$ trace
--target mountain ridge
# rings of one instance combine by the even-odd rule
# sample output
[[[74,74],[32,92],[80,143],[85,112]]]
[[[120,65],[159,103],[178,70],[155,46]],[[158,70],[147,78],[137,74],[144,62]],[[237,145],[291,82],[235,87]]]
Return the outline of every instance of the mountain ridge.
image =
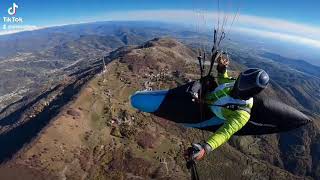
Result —
[[[112,61],[103,72],[101,61],[96,61],[92,66],[97,68],[96,76],[84,86],[75,100],[69,106],[62,110],[60,114],[39,136],[29,147],[24,149],[13,159],[0,168],[0,171],[9,170],[15,173],[15,167],[25,167],[29,169],[39,170],[45,174],[51,174],[61,177],[97,179],[110,177],[117,178],[178,178],[188,179],[189,175],[184,165],[182,154],[185,147],[190,145],[190,141],[201,141],[201,132],[197,130],[185,129],[177,125],[147,114],[138,112],[131,108],[128,98],[134,91],[148,88],[157,89],[169,88],[199,78],[197,66],[195,62],[196,53],[181,43],[174,40],[157,38],[138,46],[125,47],[114,51],[106,58]],[[260,142],[255,140],[271,142],[278,138],[275,134],[270,136],[235,138],[210,155],[207,160],[199,163],[201,177],[220,179],[232,179],[241,177],[245,179],[265,177],[271,179],[299,179],[308,178],[303,171],[297,176],[283,169],[282,157],[275,157],[275,163],[262,156],[268,156],[272,159],[270,152],[261,151],[266,148],[257,146]],[[277,151],[278,146],[270,142],[268,150]],[[113,156],[109,156],[107,152],[112,152]],[[246,149],[247,145],[252,147]]]

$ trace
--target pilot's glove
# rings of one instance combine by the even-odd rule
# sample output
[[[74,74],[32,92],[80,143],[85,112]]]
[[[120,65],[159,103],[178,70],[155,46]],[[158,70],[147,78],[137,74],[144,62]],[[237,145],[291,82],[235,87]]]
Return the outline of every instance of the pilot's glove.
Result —
[[[195,81],[193,85],[192,86],[190,94],[191,93],[193,97],[193,98],[198,99],[199,97],[199,93],[201,88],[201,84],[200,81]]]
[[[212,150],[211,146],[205,143],[206,144],[202,144],[196,143],[198,144],[192,144],[192,147],[194,150],[191,158],[195,160],[199,160],[203,159],[204,156],[212,151]]]
[[[223,56],[220,56],[217,61],[218,61],[217,69],[218,73],[224,74],[225,73],[228,66],[230,62],[229,59]]]

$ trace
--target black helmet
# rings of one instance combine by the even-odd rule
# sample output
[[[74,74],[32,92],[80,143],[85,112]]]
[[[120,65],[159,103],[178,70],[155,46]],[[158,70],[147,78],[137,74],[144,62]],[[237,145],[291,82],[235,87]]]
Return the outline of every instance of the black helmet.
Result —
[[[264,88],[265,89],[269,82],[269,77],[267,73],[264,70],[256,68],[250,68],[240,74],[235,83],[232,92],[232,96],[235,98],[246,100],[261,92]]]

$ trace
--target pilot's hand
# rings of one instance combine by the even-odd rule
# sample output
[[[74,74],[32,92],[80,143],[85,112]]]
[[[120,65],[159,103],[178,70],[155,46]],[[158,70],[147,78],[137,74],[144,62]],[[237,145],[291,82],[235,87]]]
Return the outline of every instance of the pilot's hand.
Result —
[[[225,66],[227,67],[228,66],[230,62],[228,58],[224,56],[223,56],[219,58],[218,59],[218,65]]]
[[[224,73],[230,62],[228,58],[224,57],[219,57],[218,60],[217,71],[220,73]]]
[[[194,150],[193,154],[192,154],[191,158],[195,160],[201,160],[205,155],[205,149],[201,146],[203,145],[197,144],[192,144],[192,146]]]
[[[193,152],[191,158],[195,160],[200,160],[204,158],[204,156],[210,152],[211,152],[211,149],[210,145],[206,144],[202,144],[196,143],[198,144],[192,144]]]
[[[193,98],[193,101],[197,100],[195,101],[197,101],[199,97],[199,92],[201,89],[201,85],[200,81],[195,81],[192,87],[190,92]]]

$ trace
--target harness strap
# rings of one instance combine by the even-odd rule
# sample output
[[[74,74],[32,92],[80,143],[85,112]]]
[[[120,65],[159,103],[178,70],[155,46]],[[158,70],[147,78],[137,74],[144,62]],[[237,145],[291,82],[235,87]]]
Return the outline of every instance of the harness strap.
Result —
[[[231,88],[225,88],[227,89],[223,89],[217,92],[211,94],[207,96],[207,100],[209,104],[213,104],[213,102],[214,102],[221,98],[222,97],[223,97],[229,94],[231,90]]]
[[[191,180],[199,180],[199,177],[197,168],[195,160],[191,158],[194,152],[194,148],[190,147],[189,147],[186,152],[185,156],[186,160],[186,165],[188,170],[189,168],[191,175]]]
[[[245,106],[247,105],[243,105],[230,103],[229,104],[221,105],[210,105],[213,106],[223,107],[234,111],[237,110],[243,110],[249,113],[250,115],[251,111],[251,108],[247,107]]]
[[[188,170],[190,170],[191,178],[191,180],[195,180],[199,178],[198,177],[197,170],[195,166],[196,166],[194,160],[191,160],[187,161],[186,165]]]

